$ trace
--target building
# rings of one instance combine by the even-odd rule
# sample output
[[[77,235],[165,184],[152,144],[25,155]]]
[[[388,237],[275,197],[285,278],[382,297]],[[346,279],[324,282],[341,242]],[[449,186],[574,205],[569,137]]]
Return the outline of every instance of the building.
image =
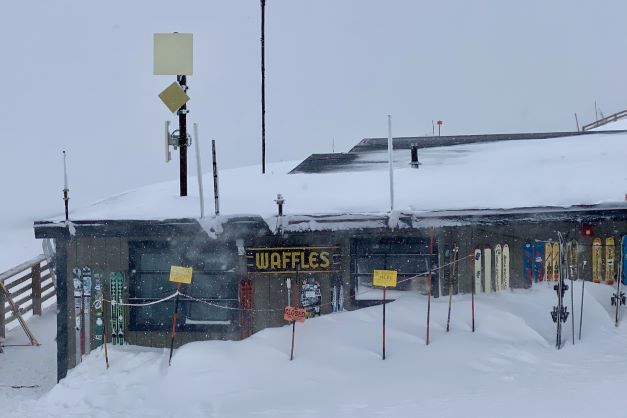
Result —
[[[405,291],[428,292],[430,280],[434,297],[460,292],[490,292],[506,288],[525,288],[567,272],[544,264],[547,244],[578,241],[575,274],[590,281],[593,239],[614,237],[617,261],[619,237],[627,231],[625,168],[616,162],[627,145],[627,132],[606,132],[427,138],[394,138],[398,210],[389,211],[384,139],[366,139],[346,154],[314,155],[296,166],[281,165],[285,173],[267,180],[247,168],[222,177],[222,203],[239,201],[229,213],[241,214],[200,218],[194,216],[197,197],[171,199],[177,188],[172,184],[163,184],[71,214],[71,221],[53,220],[35,222],[35,237],[54,239],[56,247],[56,271],[58,279],[58,375],[61,379],[79,360],[72,270],[85,267],[104,272],[104,325],[111,324],[111,296],[108,280],[110,273],[122,273],[124,280],[122,303],[136,305],[122,307],[124,338],[130,344],[158,347],[169,347],[174,299],[155,303],[177,291],[168,278],[171,265],[193,267],[193,283],[181,287],[175,347],[190,341],[213,339],[240,339],[267,327],[285,325],[282,309],[289,304],[306,306],[312,316],[381,303],[381,290],[372,287],[373,269],[398,270],[399,285],[387,293],[392,299]],[[487,157],[504,159],[494,166],[511,169],[493,177],[495,189],[473,194],[474,177],[488,170],[480,165]],[[557,171],[548,184],[559,194],[531,195],[546,186],[537,180],[553,168]],[[559,169],[576,166],[584,156],[590,175],[566,175]],[[285,214],[279,217],[273,200],[279,190],[286,195]],[[410,147],[418,143],[422,166],[410,167]],[[511,150],[518,158],[539,154],[538,161],[526,163],[505,158]],[[89,340],[94,347],[95,313],[91,308]],[[509,183],[525,185],[518,191],[503,188]],[[595,188],[579,190],[588,178]],[[249,190],[233,184],[249,184],[257,181]],[[602,274],[617,275],[609,267]],[[552,166],[543,171],[543,161]],[[383,191],[373,196],[370,189]],[[440,172],[450,173],[442,180]]]

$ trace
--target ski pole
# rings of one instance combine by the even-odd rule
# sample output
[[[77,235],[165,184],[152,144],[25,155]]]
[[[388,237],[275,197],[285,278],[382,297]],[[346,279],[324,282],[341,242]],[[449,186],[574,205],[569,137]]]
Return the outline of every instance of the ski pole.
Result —
[[[583,260],[582,273],[582,284],[581,301],[580,314],[579,335],[578,337],[580,341],[581,339],[582,327],[583,313],[584,299],[585,281],[585,277],[583,274],[587,261]]]
[[[385,360],[386,354],[386,347],[385,343],[386,337],[386,305],[386,291],[387,287],[383,287],[383,316],[382,321],[383,319],[382,326],[382,359]]]
[[[474,284],[474,277],[473,275],[471,282],[471,307],[472,327],[472,331],[474,334],[475,330],[475,314],[474,297],[475,293]]]
[[[176,332],[176,325],[178,309],[179,301],[179,295],[180,283],[177,283],[176,287],[177,291],[177,294],[175,300],[175,307],[172,319],[172,327],[171,340],[169,358],[169,365],[171,365],[171,361],[173,353],[173,348]]]

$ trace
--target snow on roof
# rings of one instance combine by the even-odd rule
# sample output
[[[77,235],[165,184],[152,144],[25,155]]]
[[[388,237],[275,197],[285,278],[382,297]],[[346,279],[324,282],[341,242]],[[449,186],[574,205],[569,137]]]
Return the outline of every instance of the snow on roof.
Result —
[[[519,140],[424,149],[419,151],[421,166],[417,169],[409,167],[410,153],[407,149],[395,151],[394,158],[395,211],[418,212],[442,210],[499,209],[530,207],[588,205],[623,202],[627,191],[627,133],[599,134],[540,140]],[[359,153],[352,170],[318,174],[288,174],[299,162],[269,163],[266,175],[262,175],[259,165],[220,171],[220,214],[255,214],[265,217],[276,215],[277,209],[274,200],[280,192],[286,199],[285,214],[303,214],[384,213],[390,210],[389,182],[386,151]],[[199,200],[195,177],[189,177],[189,197],[178,197],[178,180],[161,183],[123,193],[71,212],[71,219],[80,220],[115,219],[150,220],[199,217]],[[208,215],[213,213],[213,179],[210,172],[204,175],[206,211]]]

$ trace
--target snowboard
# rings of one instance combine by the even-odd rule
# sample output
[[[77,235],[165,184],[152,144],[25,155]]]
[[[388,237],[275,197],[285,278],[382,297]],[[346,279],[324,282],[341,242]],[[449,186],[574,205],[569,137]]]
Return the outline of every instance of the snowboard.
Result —
[[[533,247],[531,243],[527,242],[523,246],[523,282],[525,288],[531,288],[533,281]]]
[[[544,244],[541,242],[536,242],[534,245],[534,253],[533,266],[534,282],[540,282],[544,281]]]
[[[502,285],[502,248],[500,244],[495,245],[495,275],[495,291],[500,292]]]
[[[551,282],[553,279],[553,260],[552,253],[553,255],[552,247],[552,243],[547,242],[549,243],[545,243],[545,255],[544,270],[545,272],[544,277],[546,282]]]
[[[334,313],[338,312],[338,291],[337,286],[333,285],[332,287],[331,302],[332,312]]]
[[[504,244],[502,252],[503,252],[502,257],[502,267],[503,271],[502,276],[502,289],[510,289],[510,252],[508,244]]]
[[[553,281],[559,281],[560,277],[560,269],[561,265],[560,256],[560,244],[556,242],[555,241],[552,245],[552,256],[553,276]]]
[[[104,325],[102,300],[103,298],[103,282],[104,274],[102,270],[98,269],[93,269],[94,295],[94,314],[95,318],[94,337],[94,344],[93,342],[94,349],[97,348],[103,344],[104,336]]]
[[[310,318],[316,315],[320,315],[321,299],[321,293],[320,284],[316,281],[312,279],[306,279],[303,283],[301,287],[300,300],[301,305],[307,312],[307,317]]]
[[[82,333],[82,323],[83,295],[81,275],[81,268],[74,268],[72,271],[72,275],[74,291],[75,322],[75,334],[76,364],[80,363],[82,358],[82,350],[83,346],[82,341],[83,334]]]
[[[486,293],[491,293],[492,289],[492,274],[491,270],[492,264],[492,252],[491,247],[488,246],[484,248],[484,284]]]
[[[83,293],[83,332],[84,336],[83,341],[83,350],[84,354],[89,354],[91,350],[91,298],[92,276],[91,268],[84,266],[81,273]]]
[[[339,287],[338,298],[338,311],[344,311],[344,288],[342,284],[340,283]]]
[[[614,285],[615,271],[615,243],[613,237],[608,237],[605,241],[605,259],[606,263],[605,274],[605,280],[606,284],[610,285]]]
[[[480,293],[482,289],[481,282],[481,250],[477,247],[474,252],[474,285],[475,293]]]
[[[597,237],[593,239],[592,252],[592,281],[596,283],[601,283],[602,259],[602,243],[601,238]]]

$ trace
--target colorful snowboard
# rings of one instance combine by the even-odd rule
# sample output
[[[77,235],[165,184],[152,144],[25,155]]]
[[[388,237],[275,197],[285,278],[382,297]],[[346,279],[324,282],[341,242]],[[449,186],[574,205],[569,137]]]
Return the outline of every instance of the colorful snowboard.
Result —
[[[77,364],[81,363],[83,351],[82,353],[83,346],[82,339],[84,335],[82,333],[82,323],[83,295],[81,275],[81,268],[74,268],[72,271],[72,275],[74,290],[75,323],[75,348],[76,352],[75,356]]]
[[[91,298],[92,276],[91,268],[87,267],[83,267],[81,275],[83,292],[83,331],[84,335],[83,342],[83,351],[85,354],[89,354],[91,350]]]
[[[495,247],[495,290],[498,292],[500,292],[502,285],[502,248],[500,244],[497,244]]]
[[[602,243],[601,239],[597,237],[593,239],[592,252],[592,281],[596,283],[600,283],[602,275]]]
[[[481,282],[481,250],[477,248],[474,252],[474,287],[475,293],[480,293],[482,289]]]
[[[559,281],[560,277],[561,260],[560,259],[560,247],[559,243],[555,242],[554,242],[552,246],[552,254],[553,276],[553,281]]]
[[[607,237],[605,243],[605,258],[606,262],[605,275],[605,280],[606,284],[610,285],[614,285],[615,275],[615,243],[613,237]]]
[[[531,243],[527,242],[523,246],[523,283],[525,288],[531,288],[533,281],[533,247]]]
[[[503,271],[502,276],[502,289],[510,289],[510,252],[508,244],[504,244],[502,252],[503,252],[502,257],[502,267]]]
[[[492,262],[492,251],[489,246],[484,249],[484,284],[486,293],[491,293],[492,289],[492,274],[491,270]]]
[[[93,345],[94,349],[97,348],[103,344],[104,329],[103,308],[102,304],[103,294],[103,284],[104,274],[102,270],[98,269],[94,269],[93,273],[94,289],[94,304],[93,302],[95,319],[94,336],[94,340]]]
[[[545,274],[544,267],[544,243],[540,242],[536,242],[534,245],[534,253],[533,268],[534,282],[542,282],[544,279],[544,272]]]

